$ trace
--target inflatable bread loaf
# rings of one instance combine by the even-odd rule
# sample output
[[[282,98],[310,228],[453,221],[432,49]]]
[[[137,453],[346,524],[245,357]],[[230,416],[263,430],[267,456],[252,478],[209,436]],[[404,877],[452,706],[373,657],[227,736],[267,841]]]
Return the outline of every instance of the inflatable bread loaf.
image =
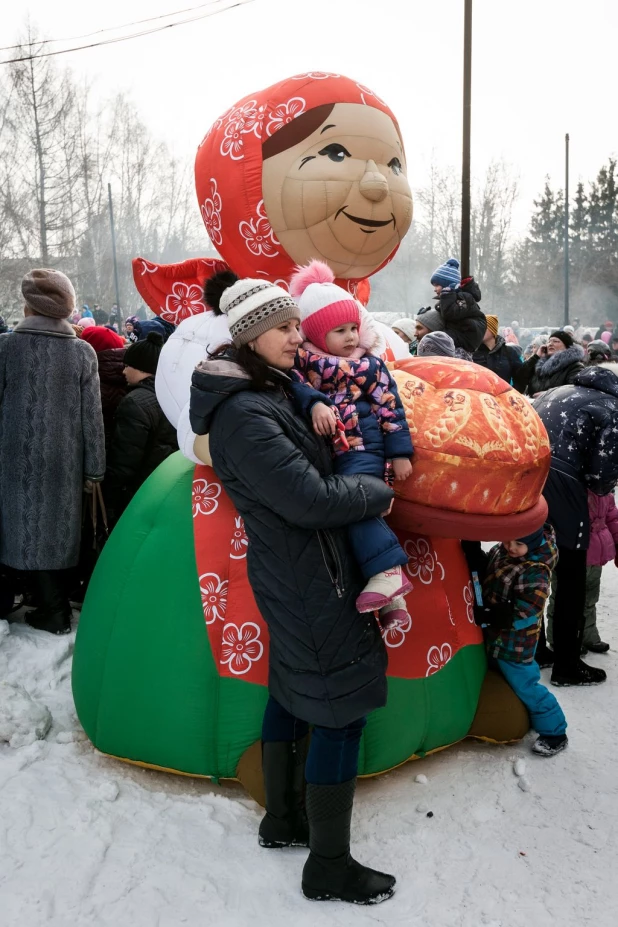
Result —
[[[511,516],[532,511],[537,506],[550,467],[550,446],[544,426],[529,402],[494,373],[474,363],[443,357],[408,358],[396,363],[392,372],[402,399],[415,448],[413,476],[397,491],[401,499],[435,509],[472,516]]]

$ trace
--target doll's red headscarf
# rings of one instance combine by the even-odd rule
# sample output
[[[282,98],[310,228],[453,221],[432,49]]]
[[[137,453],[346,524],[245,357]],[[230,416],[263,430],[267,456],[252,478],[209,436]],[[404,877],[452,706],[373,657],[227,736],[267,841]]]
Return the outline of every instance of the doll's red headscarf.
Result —
[[[326,104],[349,103],[363,104],[383,111],[397,124],[395,117],[387,105],[368,88],[344,76],[313,71],[284,80],[241,100],[214,123],[198,149],[195,164],[196,191],[204,223],[211,240],[223,258],[239,276],[261,276],[286,287],[295,265],[275,236],[265,212],[262,189],[263,146],[284,126],[296,118]],[[338,281],[356,294],[356,281]]]

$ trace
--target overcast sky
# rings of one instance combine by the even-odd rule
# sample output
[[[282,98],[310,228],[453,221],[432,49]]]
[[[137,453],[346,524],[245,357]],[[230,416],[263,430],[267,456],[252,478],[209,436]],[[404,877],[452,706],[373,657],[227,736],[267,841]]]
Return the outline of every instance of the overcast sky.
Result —
[[[178,154],[191,156],[212,121],[243,95],[293,74],[309,70],[336,71],[366,84],[386,100],[400,121],[407,153],[412,190],[424,184],[432,151],[440,163],[458,165],[461,153],[462,41],[464,0],[254,0],[248,4],[210,18],[126,42],[59,56],[56,61],[91,79],[102,97],[122,88],[129,90],[148,126]],[[472,170],[480,173],[491,159],[505,157],[521,176],[521,196],[516,223],[521,229],[547,172],[562,185],[564,168],[564,134],[571,133],[571,181],[592,179],[601,164],[618,151],[618,120],[616,116],[618,1],[609,0],[474,0]],[[46,37],[72,36],[197,5],[201,0],[113,0],[87,5],[79,0],[26,0],[2,5],[2,45],[15,41],[27,11]]]

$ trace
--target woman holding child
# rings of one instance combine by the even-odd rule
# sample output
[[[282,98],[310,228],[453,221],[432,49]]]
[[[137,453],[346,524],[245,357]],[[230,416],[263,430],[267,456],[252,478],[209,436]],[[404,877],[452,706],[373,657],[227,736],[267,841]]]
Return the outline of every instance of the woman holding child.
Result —
[[[370,904],[385,900],[394,892],[395,878],[360,865],[350,855],[350,829],[360,739],[367,714],[386,704],[386,652],[375,617],[357,612],[356,601],[364,587],[363,575],[353,556],[347,530],[352,524],[384,515],[392,505],[393,491],[380,477],[364,472],[334,474],[331,449],[299,412],[292,399],[292,373],[300,343],[301,310],[285,290],[262,280],[239,280],[224,271],[206,283],[205,300],[218,314],[226,313],[233,341],[200,364],[193,376],[191,423],[196,435],[208,434],[214,469],[245,522],[250,542],[248,557],[249,580],[270,632],[269,700],[263,722],[263,764],[267,812],[260,826],[260,844],[266,847],[309,846],[311,851],[303,872],[302,888],[307,897]],[[307,737],[309,724],[314,727],[308,752]]]

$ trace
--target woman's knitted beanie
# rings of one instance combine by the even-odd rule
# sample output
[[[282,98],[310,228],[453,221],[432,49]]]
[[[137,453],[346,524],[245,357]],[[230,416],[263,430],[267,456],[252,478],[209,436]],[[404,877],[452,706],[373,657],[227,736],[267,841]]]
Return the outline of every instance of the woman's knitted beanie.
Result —
[[[559,340],[564,344],[565,348],[569,348],[573,346],[574,340],[571,335],[563,330],[557,330],[551,333],[550,338],[555,338]]]
[[[248,343],[267,331],[293,319],[300,320],[300,310],[297,304],[283,288],[263,280],[249,278],[239,279],[230,271],[223,271],[214,275],[206,282],[204,294],[205,303],[218,315],[226,315],[234,346],[239,347]]]
[[[334,283],[335,277],[329,266],[322,261],[314,260],[305,266],[298,266],[290,281],[290,293],[297,298],[301,316],[301,324],[305,337],[323,351],[327,350],[325,340],[327,334],[342,325],[352,323],[360,327],[361,315],[359,303],[345,290]]]
[[[22,294],[26,305],[32,312],[38,315],[59,319],[65,319],[69,317],[75,308],[75,292],[72,284],[68,277],[60,271],[53,269],[33,269],[23,277],[21,287]]]

